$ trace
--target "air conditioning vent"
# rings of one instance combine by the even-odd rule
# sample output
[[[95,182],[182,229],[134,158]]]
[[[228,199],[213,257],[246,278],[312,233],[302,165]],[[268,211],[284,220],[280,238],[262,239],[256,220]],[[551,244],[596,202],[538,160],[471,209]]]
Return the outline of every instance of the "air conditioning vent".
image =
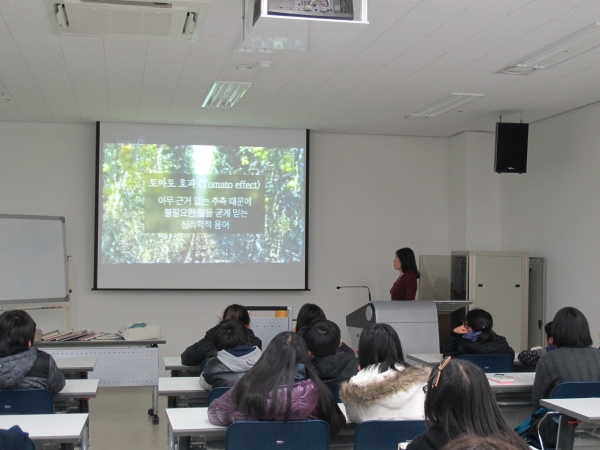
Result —
[[[179,40],[197,42],[209,5],[208,0],[185,0],[169,2],[155,2],[131,0],[45,0],[47,10],[53,29],[57,34],[105,36],[137,37],[147,39]]]

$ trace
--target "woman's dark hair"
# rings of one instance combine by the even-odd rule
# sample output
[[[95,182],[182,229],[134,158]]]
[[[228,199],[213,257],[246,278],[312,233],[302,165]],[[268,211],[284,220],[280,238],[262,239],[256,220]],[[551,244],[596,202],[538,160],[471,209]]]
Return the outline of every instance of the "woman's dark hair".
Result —
[[[323,311],[318,305],[309,303],[305,303],[299,310],[296,322],[296,331],[300,331],[304,327],[311,323],[313,321],[318,319],[322,320],[326,319],[325,313]]]
[[[380,364],[378,372],[382,373],[390,369],[396,370],[395,365],[398,364],[405,366],[401,344],[397,333],[389,324],[380,323],[364,329],[360,337],[358,354],[359,360],[359,364],[362,369],[374,364]]]
[[[241,322],[245,325],[250,325],[250,317],[247,309],[243,306],[235,304],[230,305],[224,310],[222,320],[236,319]]]
[[[13,310],[5,312],[0,315],[0,353],[8,353],[17,347],[27,347],[29,342],[33,343],[36,329],[36,324],[29,314],[21,310]]]
[[[248,337],[248,331],[243,323],[238,320],[232,319],[221,321],[217,326],[212,336],[213,343],[218,351],[225,350],[241,345],[250,345]]]
[[[331,391],[319,378],[308,356],[308,349],[303,338],[296,333],[288,332],[282,332],[273,338],[257,362],[234,386],[231,393],[231,400],[236,410],[248,416],[254,417],[259,420],[263,420],[273,416],[280,402],[286,401],[286,407],[285,422],[290,419],[292,404],[292,390],[299,363],[304,365],[307,374],[318,390],[320,410],[322,417],[326,422],[331,423],[335,415],[337,406]]]
[[[563,347],[570,347],[581,348],[591,346],[593,342],[591,336],[588,321],[582,312],[573,307],[566,307],[559,310],[554,317],[552,324],[552,335],[554,343],[557,348]]]
[[[442,427],[445,438],[449,441],[465,434],[471,434],[484,437],[493,436],[511,443],[518,449],[530,449],[505,421],[499,409],[485,374],[482,370],[471,362],[457,359],[450,359],[440,373],[439,366],[433,367],[427,386],[427,392],[425,402],[425,418],[429,426],[437,423]]]
[[[406,247],[400,249],[395,252],[396,257],[399,259],[401,266],[402,272],[405,273],[411,270],[415,272],[417,280],[420,276],[420,273],[418,269],[414,253],[412,249]]]
[[[466,318],[466,325],[473,329],[474,332],[481,332],[478,339],[478,342],[486,342],[493,337],[496,333],[492,330],[493,324],[493,319],[490,313],[482,309],[472,309],[467,313]]]
[[[519,450],[514,445],[507,441],[497,437],[487,436],[482,437],[482,436],[473,435],[469,434],[470,435],[464,435],[447,443],[441,450]]]
[[[547,323],[544,328],[545,332],[547,338],[552,338],[552,327],[553,321],[551,321]]]

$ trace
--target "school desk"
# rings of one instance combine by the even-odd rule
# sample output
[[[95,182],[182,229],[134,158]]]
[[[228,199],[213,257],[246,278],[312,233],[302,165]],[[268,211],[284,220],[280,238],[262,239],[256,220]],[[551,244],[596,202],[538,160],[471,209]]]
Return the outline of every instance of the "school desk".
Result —
[[[556,450],[573,450],[575,435],[575,429],[578,421],[596,425],[600,425],[600,399],[596,398],[575,398],[573,399],[542,399],[539,404],[560,413],[559,429]],[[552,420],[549,417],[545,420]]]
[[[82,450],[88,450],[89,438],[89,414],[85,413],[81,414],[56,414],[34,415],[0,415],[0,429],[8,429],[17,424],[24,431],[28,433],[30,438],[37,444],[60,444],[72,449],[75,445],[79,445]]]

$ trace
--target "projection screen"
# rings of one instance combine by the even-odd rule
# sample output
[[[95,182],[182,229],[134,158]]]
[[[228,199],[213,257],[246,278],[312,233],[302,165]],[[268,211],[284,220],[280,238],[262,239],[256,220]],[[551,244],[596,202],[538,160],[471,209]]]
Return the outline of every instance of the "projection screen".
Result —
[[[96,246],[94,289],[225,290],[307,290],[308,130],[103,123],[97,125]]]

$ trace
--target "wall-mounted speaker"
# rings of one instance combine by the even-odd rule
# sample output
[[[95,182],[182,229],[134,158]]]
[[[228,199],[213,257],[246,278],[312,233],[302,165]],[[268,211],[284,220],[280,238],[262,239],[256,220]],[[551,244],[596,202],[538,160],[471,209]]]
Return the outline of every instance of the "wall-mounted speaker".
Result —
[[[498,173],[526,173],[527,157],[528,133],[529,124],[519,123],[496,123],[495,160],[495,165],[494,170]]]

